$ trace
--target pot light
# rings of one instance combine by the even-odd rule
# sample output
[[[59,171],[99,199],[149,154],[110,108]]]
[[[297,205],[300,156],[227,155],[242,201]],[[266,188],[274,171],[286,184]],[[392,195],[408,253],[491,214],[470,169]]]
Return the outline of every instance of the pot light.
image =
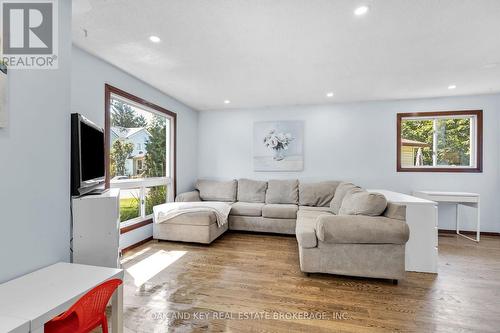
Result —
[[[490,69],[494,68],[498,66],[498,63],[490,63],[483,65],[482,68],[485,69]]]
[[[230,100],[224,100],[224,104],[230,104],[231,103]]]
[[[329,92],[325,95],[329,98],[330,98],[334,96],[334,93],[333,92]]]
[[[369,10],[369,7],[367,6],[360,6],[355,9],[354,14],[357,16],[361,16],[367,14]]]
[[[152,36],[149,37],[149,40],[154,43],[158,43],[162,40],[157,36],[152,35]]]
[[[451,85],[449,85],[448,88],[450,90],[456,89],[457,86],[453,84]]]

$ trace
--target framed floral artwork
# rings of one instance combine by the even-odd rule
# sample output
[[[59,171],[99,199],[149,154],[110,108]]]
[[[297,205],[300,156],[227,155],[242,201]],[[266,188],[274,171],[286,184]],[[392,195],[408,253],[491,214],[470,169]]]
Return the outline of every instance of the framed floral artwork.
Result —
[[[254,152],[253,150],[254,171],[302,171],[304,167],[303,156],[303,121],[267,121],[263,122],[254,122]]]

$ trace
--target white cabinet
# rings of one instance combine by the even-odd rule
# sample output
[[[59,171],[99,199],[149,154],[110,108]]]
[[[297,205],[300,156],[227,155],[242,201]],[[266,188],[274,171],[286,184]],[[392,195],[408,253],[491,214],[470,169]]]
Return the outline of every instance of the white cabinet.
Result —
[[[120,232],[119,209],[119,189],[111,189],[102,194],[96,195],[89,195],[72,199],[73,233],[72,250],[73,248],[73,262],[83,264],[116,268],[120,268],[120,253],[119,244]]]
[[[385,190],[370,190],[368,191],[382,193],[389,202],[401,204],[406,206],[406,222],[409,226],[410,232],[410,236],[405,249],[405,266],[407,271],[437,273],[438,269],[438,211],[436,202],[399,193]]]

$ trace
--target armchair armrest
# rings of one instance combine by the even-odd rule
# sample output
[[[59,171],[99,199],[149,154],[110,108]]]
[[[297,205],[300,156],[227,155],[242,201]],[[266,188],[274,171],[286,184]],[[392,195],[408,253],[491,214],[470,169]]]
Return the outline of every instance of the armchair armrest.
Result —
[[[370,216],[354,215],[326,215],[318,217],[316,231],[317,238],[325,243],[348,244],[358,244],[362,243],[367,244],[405,244],[409,238],[409,228],[405,221],[379,216],[374,217]]]
[[[175,202],[194,202],[201,201],[200,194],[199,196],[199,191],[195,190],[194,191],[186,192],[180,194],[175,198]]]

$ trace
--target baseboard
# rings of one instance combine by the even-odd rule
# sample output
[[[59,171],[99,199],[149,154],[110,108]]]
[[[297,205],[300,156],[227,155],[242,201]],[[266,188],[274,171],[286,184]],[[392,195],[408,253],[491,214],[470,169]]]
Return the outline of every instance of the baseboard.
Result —
[[[154,239],[153,238],[152,236],[143,240],[131,245],[127,247],[122,249],[121,252],[122,254],[126,252],[144,244]]]
[[[438,229],[438,234],[456,234],[456,230],[442,229]],[[483,236],[493,236],[500,237],[500,232],[485,232],[482,231],[479,233]],[[473,231],[465,231],[461,230],[460,233],[466,235],[471,235],[475,236],[477,232]]]

